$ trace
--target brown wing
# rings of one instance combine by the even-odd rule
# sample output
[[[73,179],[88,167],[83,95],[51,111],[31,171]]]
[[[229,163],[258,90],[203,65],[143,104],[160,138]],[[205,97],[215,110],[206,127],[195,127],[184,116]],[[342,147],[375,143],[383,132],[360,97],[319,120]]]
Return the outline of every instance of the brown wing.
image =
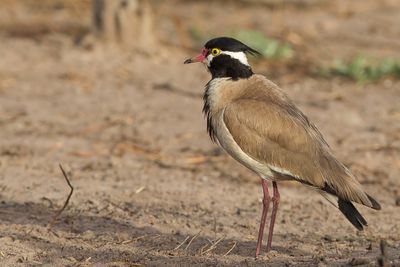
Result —
[[[336,195],[345,200],[354,201],[370,207],[374,206],[368,195],[362,190],[361,186],[345,166],[340,163],[332,154],[328,146],[315,126],[308,120],[304,114],[289,102],[276,103],[267,100],[249,99],[239,99],[227,105],[224,111],[224,123],[235,141],[245,153],[259,162],[269,165],[278,177],[288,177],[332,194]]]

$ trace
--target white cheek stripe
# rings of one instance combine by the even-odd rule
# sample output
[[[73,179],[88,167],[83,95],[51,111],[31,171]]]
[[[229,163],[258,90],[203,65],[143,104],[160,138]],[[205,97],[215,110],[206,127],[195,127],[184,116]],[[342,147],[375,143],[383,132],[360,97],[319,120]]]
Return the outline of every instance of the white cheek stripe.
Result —
[[[229,55],[229,56],[238,60],[243,64],[249,66],[249,64],[245,53],[243,52],[237,52],[225,51],[221,51],[220,54],[222,54]],[[209,54],[206,59],[206,62],[207,66],[210,66],[210,64],[214,57],[212,54]]]
[[[210,66],[210,64],[213,58],[213,55],[211,54],[209,54],[206,59],[206,63],[209,68]]]
[[[246,56],[244,52],[237,52],[225,51],[221,51],[221,54],[225,54],[231,56],[231,57],[236,59],[240,61],[243,64],[249,66],[249,64]]]

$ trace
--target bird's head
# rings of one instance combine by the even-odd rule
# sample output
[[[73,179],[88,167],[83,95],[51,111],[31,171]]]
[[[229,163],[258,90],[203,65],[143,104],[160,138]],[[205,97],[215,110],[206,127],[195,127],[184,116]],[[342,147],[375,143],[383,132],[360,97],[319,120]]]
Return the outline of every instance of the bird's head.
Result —
[[[246,54],[259,55],[260,53],[239,41],[233,38],[227,37],[220,37],[209,40],[205,45],[198,56],[188,59],[183,63],[186,64],[200,62],[206,65],[212,76],[212,78],[228,77],[233,79],[246,78],[250,77],[253,73],[247,59]]]

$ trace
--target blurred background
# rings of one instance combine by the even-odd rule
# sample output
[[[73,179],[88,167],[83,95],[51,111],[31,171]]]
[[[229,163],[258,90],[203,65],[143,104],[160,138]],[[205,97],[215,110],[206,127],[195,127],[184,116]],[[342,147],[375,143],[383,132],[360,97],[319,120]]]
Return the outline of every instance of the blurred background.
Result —
[[[399,265],[400,233],[400,157],[400,3],[396,0],[335,1],[321,0],[219,0],[213,1],[153,0],[0,0],[0,262],[6,266],[206,266],[263,266],[267,260],[271,266],[338,266],[355,265],[376,266],[378,258]],[[211,77],[201,64],[183,65],[184,60],[197,54],[207,40],[218,36],[232,36],[261,52],[263,57],[250,59],[254,71],[265,75],[284,89],[293,100],[319,127],[339,159],[347,165],[365,187],[384,207],[378,212],[359,207],[371,226],[364,234],[357,233],[347,221],[318,195],[294,183],[283,184],[274,240],[274,252],[257,261],[253,257],[261,208],[259,178],[235,162],[209,140],[202,112],[202,89]],[[54,214],[63,204],[69,190],[58,167],[62,163],[75,189],[69,204],[50,230],[46,227]],[[385,240],[385,256],[379,249],[380,240]]]

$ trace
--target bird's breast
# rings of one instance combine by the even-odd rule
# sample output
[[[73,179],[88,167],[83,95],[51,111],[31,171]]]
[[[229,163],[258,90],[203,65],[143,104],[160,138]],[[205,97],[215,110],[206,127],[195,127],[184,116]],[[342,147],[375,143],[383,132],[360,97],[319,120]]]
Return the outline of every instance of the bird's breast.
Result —
[[[207,130],[211,139],[215,142],[216,140],[215,123],[216,125],[215,119],[217,115],[224,107],[224,102],[222,98],[223,93],[226,87],[224,86],[229,79],[227,78],[214,78],[206,85],[204,94],[203,98],[204,102],[203,111],[206,117],[207,123]]]
[[[217,79],[213,79],[207,84],[204,95],[204,106],[203,111],[205,114],[207,121],[207,129],[211,139],[222,147],[225,151],[242,164],[259,175],[264,178],[272,178],[272,173],[269,166],[254,159],[247,155],[235,141],[225,124],[224,119],[224,109],[234,98],[237,93],[241,89],[236,87],[238,84],[234,81],[224,78]]]

